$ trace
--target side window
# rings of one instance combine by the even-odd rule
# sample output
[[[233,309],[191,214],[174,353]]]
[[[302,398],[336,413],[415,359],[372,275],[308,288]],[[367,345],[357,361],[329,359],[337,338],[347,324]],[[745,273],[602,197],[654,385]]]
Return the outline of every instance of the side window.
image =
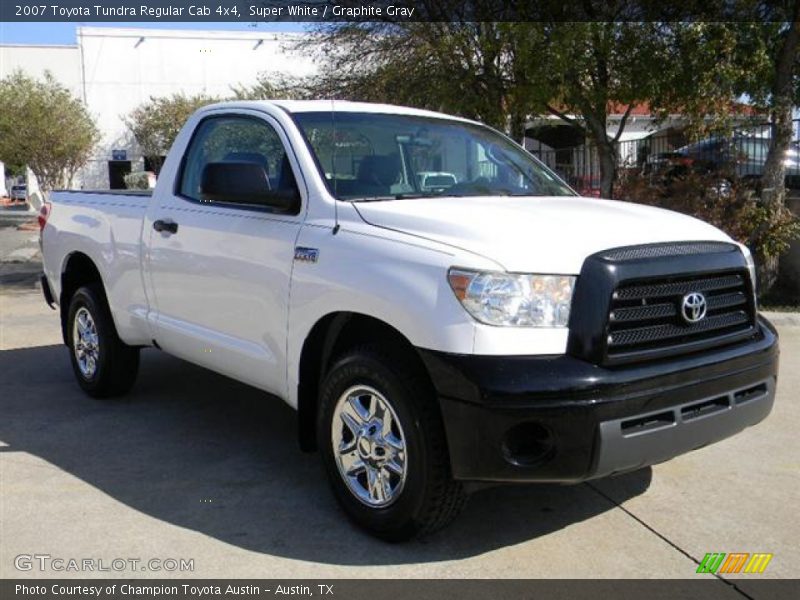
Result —
[[[199,202],[213,201],[240,205],[268,207],[272,205],[271,198],[296,193],[296,182],[282,142],[273,128],[263,121],[253,118],[231,116],[207,118],[199,125],[185,155],[179,190],[180,195]],[[208,179],[210,171],[215,174],[215,189],[212,198],[204,187],[209,185]],[[226,180],[230,186],[230,194],[225,194]],[[243,182],[249,189],[242,189]]]

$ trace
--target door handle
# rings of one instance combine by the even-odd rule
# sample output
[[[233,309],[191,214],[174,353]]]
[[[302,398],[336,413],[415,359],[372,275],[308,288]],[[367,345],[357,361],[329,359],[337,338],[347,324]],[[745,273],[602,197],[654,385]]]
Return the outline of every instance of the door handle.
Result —
[[[178,229],[178,224],[171,221],[167,221],[159,219],[153,222],[153,229],[158,232],[164,232],[168,233],[173,234],[177,233]]]

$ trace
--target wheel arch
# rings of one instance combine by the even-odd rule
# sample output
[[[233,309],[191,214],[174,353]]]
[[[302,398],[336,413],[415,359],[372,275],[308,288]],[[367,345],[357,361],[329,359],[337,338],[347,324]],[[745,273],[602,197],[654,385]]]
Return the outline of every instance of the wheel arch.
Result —
[[[106,293],[101,274],[95,262],[83,252],[75,251],[66,256],[62,268],[59,301],[62,335],[63,342],[67,344],[67,322],[70,300],[73,294],[81,287],[94,283],[99,283],[105,297]]]
[[[304,451],[309,452],[317,450],[315,431],[319,391],[323,379],[335,358],[349,349],[366,343],[377,342],[389,344],[394,348],[405,353],[428,378],[428,372],[415,347],[403,333],[388,323],[377,318],[357,312],[339,311],[322,316],[313,326],[304,341],[300,355],[297,389],[298,430],[300,447]]]

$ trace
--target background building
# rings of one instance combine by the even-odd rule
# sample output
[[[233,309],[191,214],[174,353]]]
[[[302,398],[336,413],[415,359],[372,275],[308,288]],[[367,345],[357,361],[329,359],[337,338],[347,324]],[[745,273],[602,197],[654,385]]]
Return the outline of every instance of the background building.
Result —
[[[47,71],[85,102],[101,133],[101,139],[92,158],[74,182],[75,187],[92,188],[118,187],[125,172],[144,170],[144,161],[123,119],[135,108],[150,98],[180,93],[191,95],[230,96],[234,86],[254,84],[259,75],[279,72],[302,76],[314,72],[314,61],[293,49],[303,34],[250,31],[214,31],[89,27],[78,27],[76,45],[0,45],[0,79],[19,68],[29,76],[40,77]]]

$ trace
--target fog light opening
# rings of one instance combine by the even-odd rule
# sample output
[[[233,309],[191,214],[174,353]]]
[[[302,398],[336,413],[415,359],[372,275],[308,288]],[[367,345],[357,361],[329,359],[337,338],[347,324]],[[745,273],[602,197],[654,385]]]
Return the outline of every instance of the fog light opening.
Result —
[[[529,422],[516,425],[507,431],[504,437],[502,449],[505,458],[509,463],[520,466],[534,466],[552,458],[555,452],[555,442],[552,433],[547,427],[535,422]]]

